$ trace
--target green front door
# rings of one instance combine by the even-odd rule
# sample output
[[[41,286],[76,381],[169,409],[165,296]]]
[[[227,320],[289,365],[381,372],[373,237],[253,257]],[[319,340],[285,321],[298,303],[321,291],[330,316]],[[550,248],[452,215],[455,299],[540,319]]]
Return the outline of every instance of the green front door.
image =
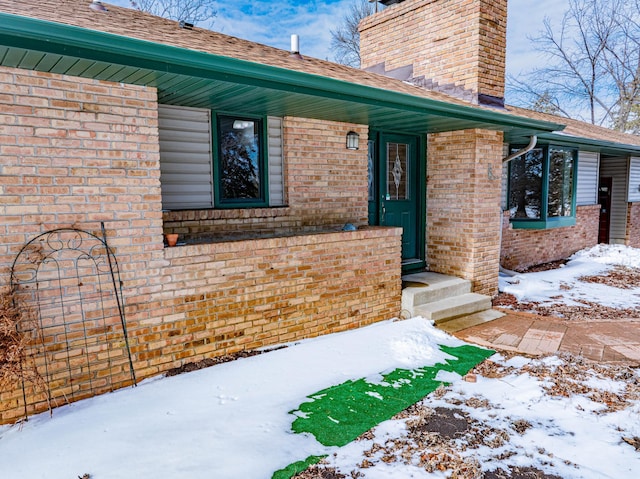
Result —
[[[370,223],[388,226],[398,226],[403,228],[402,247],[403,270],[424,268],[424,242],[425,224],[424,201],[425,197],[422,162],[419,153],[420,138],[408,135],[380,133],[377,141],[370,143],[370,158],[376,162],[370,168],[374,167],[373,175],[375,186],[370,194]]]

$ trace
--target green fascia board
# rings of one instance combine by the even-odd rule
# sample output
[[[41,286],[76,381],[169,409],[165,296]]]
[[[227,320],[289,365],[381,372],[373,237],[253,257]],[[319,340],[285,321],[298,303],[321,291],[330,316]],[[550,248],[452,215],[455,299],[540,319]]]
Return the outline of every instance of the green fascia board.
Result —
[[[640,146],[625,144],[609,141],[586,138],[562,134],[545,133],[538,136],[540,141],[552,143],[556,145],[569,146],[584,150],[595,151],[614,154],[631,155],[640,154]]]
[[[0,45],[96,61],[100,61],[150,70],[159,73],[169,73],[308,95],[353,103],[474,122],[503,131],[516,130],[525,134],[558,131],[564,128],[562,124],[536,120],[481,108],[455,104],[335,79],[313,74],[152,42],[63,24],[0,12]],[[154,86],[151,78],[149,85]]]

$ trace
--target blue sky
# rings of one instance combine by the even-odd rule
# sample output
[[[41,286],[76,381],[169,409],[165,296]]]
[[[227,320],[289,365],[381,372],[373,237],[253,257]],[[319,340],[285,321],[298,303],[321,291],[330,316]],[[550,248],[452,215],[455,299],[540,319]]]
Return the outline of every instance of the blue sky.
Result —
[[[300,38],[300,48],[303,55],[332,60],[330,45],[331,40],[330,31],[337,26],[353,0],[332,0],[314,1],[280,0],[276,2],[269,0],[238,0],[227,2],[213,2],[218,13],[212,28],[223,33],[280,48],[289,50],[291,34],[298,34]],[[543,27],[543,20],[545,16],[551,17],[553,23],[559,24],[563,13],[567,9],[569,0],[509,0],[508,36],[507,45],[507,72],[516,75],[544,62],[543,58],[536,54],[528,37],[536,35]],[[107,3],[130,7],[129,0],[103,0]]]

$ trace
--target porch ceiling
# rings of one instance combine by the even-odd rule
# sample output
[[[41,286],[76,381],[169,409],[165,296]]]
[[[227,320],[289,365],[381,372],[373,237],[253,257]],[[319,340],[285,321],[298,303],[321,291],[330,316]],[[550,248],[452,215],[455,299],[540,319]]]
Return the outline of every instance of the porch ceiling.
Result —
[[[159,103],[262,115],[292,116],[366,124],[375,129],[419,133],[428,133],[474,128],[504,131],[508,138],[561,130],[563,125],[504,113],[498,110],[448,102],[287,69],[82,28],[9,14],[0,13],[0,65],[130,84],[157,87]]]

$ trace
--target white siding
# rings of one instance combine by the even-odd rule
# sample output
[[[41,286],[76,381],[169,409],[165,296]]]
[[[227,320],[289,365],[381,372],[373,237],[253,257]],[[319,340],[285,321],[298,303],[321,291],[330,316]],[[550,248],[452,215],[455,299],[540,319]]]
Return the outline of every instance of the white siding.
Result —
[[[629,174],[628,197],[628,202],[640,202],[640,158],[636,157],[631,157],[629,164]]]
[[[269,204],[272,206],[280,206],[285,205],[283,161],[283,146],[282,119],[275,117],[268,117],[267,121],[268,129],[268,171],[269,193]]]
[[[200,109],[159,105],[159,125],[162,204],[163,209],[213,208],[213,186],[211,152],[211,130],[210,111],[206,109]]]
[[[580,151],[578,155],[577,188],[576,202],[578,206],[583,205],[593,205],[598,203],[598,193],[597,193],[599,173],[599,161],[600,157],[599,153],[595,152]]]
[[[600,177],[612,177],[613,181],[611,195],[610,233],[609,242],[613,244],[624,244],[626,233],[627,207],[627,194],[628,188],[627,184],[628,162],[628,158],[614,158],[608,157],[601,160],[600,173]]]

